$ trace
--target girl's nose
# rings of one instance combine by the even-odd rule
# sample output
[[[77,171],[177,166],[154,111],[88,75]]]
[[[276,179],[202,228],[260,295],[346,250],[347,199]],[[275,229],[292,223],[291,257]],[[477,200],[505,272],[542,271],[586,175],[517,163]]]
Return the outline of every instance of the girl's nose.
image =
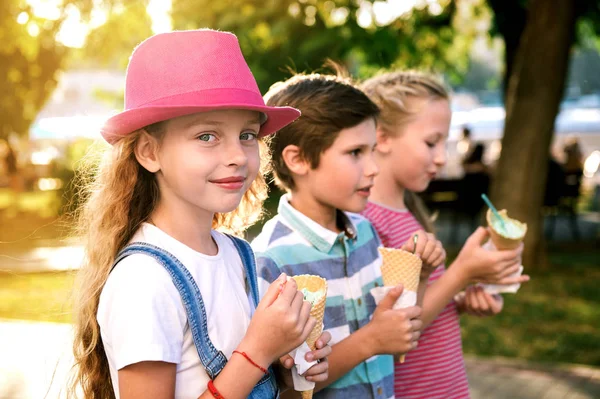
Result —
[[[248,158],[246,153],[241,143],[237,139],[227,146],[226,153],[226,163],[230,166],[244,166],[248,163]]]

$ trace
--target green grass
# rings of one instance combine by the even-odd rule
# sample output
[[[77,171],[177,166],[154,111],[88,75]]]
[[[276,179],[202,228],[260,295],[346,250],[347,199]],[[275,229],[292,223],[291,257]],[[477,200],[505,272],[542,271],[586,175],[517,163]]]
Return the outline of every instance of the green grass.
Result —
[[[587,252],[550,254],[551,268],[545,272],[534,273],[530,282],[523,285],[516,295],[508,294],[504,296],[505,302],[503,312],[492,318],[479,318],[464,315],[461,319],[464,352],[478,355],[517,357],[530,360],[545,362],[562,362],[586,364],[600,366],[600,291],[598,287],[600,280],[600,267],[597,250]]]
[[[43,273],[18,274],[10,273],[0,273],[0,318],[67,323],[71,322],[71,296],[75,276],[74,272],[47,272]]]

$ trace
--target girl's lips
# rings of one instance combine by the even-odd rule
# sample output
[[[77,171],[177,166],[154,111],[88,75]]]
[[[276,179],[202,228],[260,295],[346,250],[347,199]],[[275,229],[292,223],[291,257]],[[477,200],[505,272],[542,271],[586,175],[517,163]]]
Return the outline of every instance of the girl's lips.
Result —
[[[241,189],[244,185],[246,178],[241,176],[231,176],[233,177],[222,178],[224,179],[211,180],[210,182],[222,188],[230,190],[237,190]]]

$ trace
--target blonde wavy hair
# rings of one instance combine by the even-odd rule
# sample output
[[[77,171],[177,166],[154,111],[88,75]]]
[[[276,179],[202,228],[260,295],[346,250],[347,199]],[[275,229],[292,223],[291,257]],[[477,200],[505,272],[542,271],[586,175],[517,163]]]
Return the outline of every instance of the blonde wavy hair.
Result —
[[[396,71],[382,74],[369,79],[363,82],[360,87],[380,109],[380,113],[377,119],[378,129],[382,129],[388,135],[402,134],[404,128],[421,109],[425,100],[449,100],[451,94],[442,79],[434,75],[415,71]],[[404,198],[406,206],[428,232],[434,232],[433,221],[423,201],[413,192],[405,190]]]
[[[78,180],[83,183],[85,202],[79,212],[79,233],[84,239],[86,257],[78,275],[75,297],[75,336],[73,348],[75,360],[68,396],[75,398],[80,391],[86,399],[98,399],[115,398],[107,360],[100,334],[100,329],[96,318],[100,295],[108,277],[116,255],[131,239],[142,223],[148,220],[159,198],[159,189],[155,176],[140,165],[133,152],[143,130],[160,139],[164,132],[164,123],[159,122],[131,134],[117,142],[96,168],[80,170]],[[261,161],[260,173],[242,199],[237,209],[229,213],[215,214],[212,224],[213,228],[239,235],[248,227],[260,219],[262,215],[262,205],[268,194],[268,187],[264,177],[268,170],[269,152],[265,142],[263,138],[259,142]]]

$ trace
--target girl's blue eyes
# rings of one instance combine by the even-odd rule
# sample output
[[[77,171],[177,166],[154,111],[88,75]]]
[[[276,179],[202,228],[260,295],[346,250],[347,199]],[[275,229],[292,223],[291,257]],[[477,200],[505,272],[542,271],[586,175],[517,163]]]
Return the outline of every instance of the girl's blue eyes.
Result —
[[[197,139],[201,141],[207,142],[211,142],[217,140],[217,138],[215,134],[209,133],[205,133],[198,136]],[[240,140],[243,141],[249,141],[257,139],[257,133],[251,132],[245,132],[240,135]]]
[[[243,141],[248,141],[253,140],[257,138],[257,134],[253,132],[245,132],[240,135],[240,139]]]
[[[201,141],[209,142],[211,141],[215,141],[213,140],[217,138],[212,134],[203,134],[197,137]]]

